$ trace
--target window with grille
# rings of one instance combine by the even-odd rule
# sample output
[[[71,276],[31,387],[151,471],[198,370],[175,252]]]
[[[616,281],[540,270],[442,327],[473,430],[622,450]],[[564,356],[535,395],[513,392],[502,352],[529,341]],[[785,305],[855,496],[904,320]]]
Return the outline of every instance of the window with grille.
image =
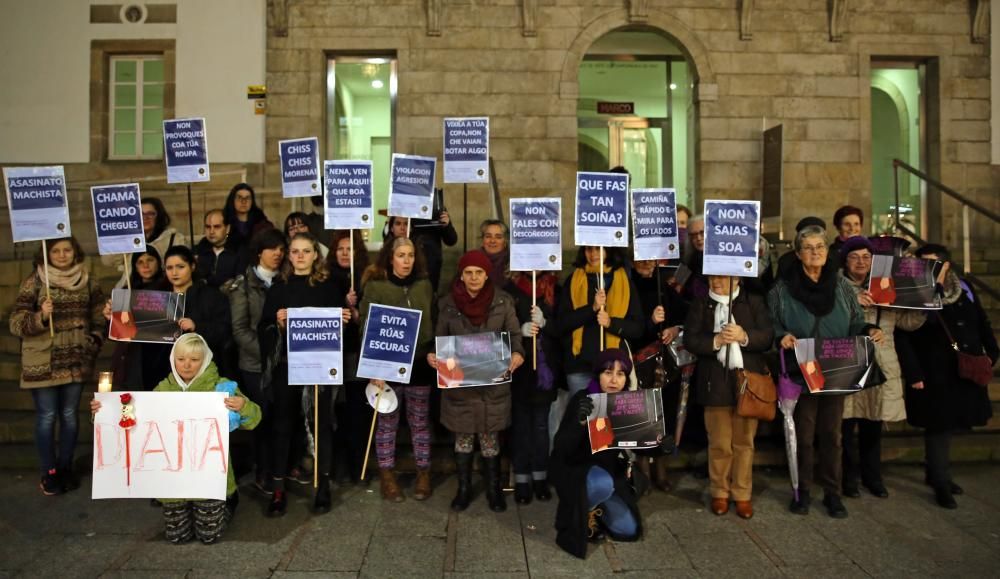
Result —
[[[110,58],[109,121],[109,145],[108,158],[114,160],[141,159],[161,159],[163,155],[162,123],[164,115],[164,58],[160,55],[144,55],[140,56],[114,56]]]

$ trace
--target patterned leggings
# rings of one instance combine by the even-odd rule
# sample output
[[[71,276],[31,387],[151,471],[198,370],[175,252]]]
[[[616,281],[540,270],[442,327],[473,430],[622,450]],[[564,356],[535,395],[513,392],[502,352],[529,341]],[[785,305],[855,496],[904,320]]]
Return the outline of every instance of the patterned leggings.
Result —
[[[186,543],[196,536],[203,544],[211,544],[218,540],[222,534],[231,516],[225,500],[200,500],[181,502],[164,502],[163,507],[165,526],[165,534],[168,541],[175,544]]]
[[[480,443],[480,449],[482,457],[487,458],[498,456],[499,452],[498,432],[484,432],[480,433],[455,433],[455,452],[468,454],[474,451],[475,440],[477,435]]]
[[[430,461],[429,399],[431,390],[430,386],[399,385],[393,384],[400,404],[405,403],[407,420],[411,433],[411,439],[416,464],[419,469],[429,468]],[[398,429],[400,411],[398,407],[393,413],[378,415],[376,438],[376,451],[379,469],[390,469],[395,466],[396,436]]]

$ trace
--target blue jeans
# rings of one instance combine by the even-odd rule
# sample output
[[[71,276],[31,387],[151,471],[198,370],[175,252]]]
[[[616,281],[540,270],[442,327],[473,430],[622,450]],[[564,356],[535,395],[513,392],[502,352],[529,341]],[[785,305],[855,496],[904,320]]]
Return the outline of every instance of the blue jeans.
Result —
[[[638,532],[638,524],[635,517],[623,499],[615,494],[614,479],[607,471],[596,465],[589,469],[586,480],[588,504],[590,511],[600,506],[603,510],[602,521],[613,537],[623,540],[634,539]]]
[[[35,433],[36,445],[43,475],[56,467],[67,470],[72,468],[73,457],[78,435],[77,411],[81,397],[82,383],[73,383],[64,385],[31,389],[36,410]],[[59,452],[56,456],[55,427],[57,416],[59,423]]]

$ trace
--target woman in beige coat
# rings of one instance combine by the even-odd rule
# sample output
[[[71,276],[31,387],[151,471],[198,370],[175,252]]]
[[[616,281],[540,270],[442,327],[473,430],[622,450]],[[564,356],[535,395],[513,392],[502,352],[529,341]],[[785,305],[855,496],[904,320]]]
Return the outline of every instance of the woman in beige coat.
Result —
[[[919,328],[925,320],[925,314],[917,310],[887,308],[875,305],[867,289],[872,264],[873,248],[867,237],[857,236],[844,241],[841,250],[844,276],[857,289],[859,301],[864,308],[865,321],[878,326],[883,330],[884,340],[875,346],[876,361],[885,377],[884,383],[849,396],[845,399],[842,430],[843,460],[843,476],[842,489],[845,497],[860,498],[859,482],[876,497],[887,498],[889,494],[881,478],[881,433],[884,422],[899,422],[906,419],[901,368],[896,354],[893,332],[896,327],[909,331]]]

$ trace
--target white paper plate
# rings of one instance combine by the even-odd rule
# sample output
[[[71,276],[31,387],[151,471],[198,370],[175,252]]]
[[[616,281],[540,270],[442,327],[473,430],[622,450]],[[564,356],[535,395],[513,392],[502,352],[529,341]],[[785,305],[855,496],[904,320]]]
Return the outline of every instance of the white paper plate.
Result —
[[[378,409],[375,405],[379,390],[378,386],[370,382],[366,388],[366,395],[368,403],[371,407],[376,409],[379,413],[387,414],[394,412],[398,406],[398,400],[395,391],[387,384],[386,384],[378,401]]]

